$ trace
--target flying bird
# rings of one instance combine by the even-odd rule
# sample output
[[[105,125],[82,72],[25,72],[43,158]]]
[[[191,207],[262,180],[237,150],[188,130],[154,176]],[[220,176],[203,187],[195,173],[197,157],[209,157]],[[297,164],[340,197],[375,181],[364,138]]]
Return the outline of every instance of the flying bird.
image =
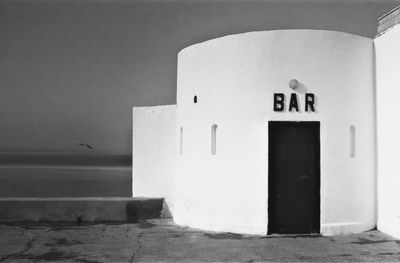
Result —
[[[89,149],[93,149],[93,147],[86,143],[81,142],[76,140],[74,140],[74,143],[78,144],[80,146],[85,147]]]

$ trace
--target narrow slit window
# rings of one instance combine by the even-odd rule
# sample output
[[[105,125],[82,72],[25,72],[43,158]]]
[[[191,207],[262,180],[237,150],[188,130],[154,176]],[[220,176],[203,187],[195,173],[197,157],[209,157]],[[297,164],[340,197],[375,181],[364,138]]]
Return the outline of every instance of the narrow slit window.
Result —
[[[197,95],[195,95],[193,99],[194,103],[197,103],[198,99],[197,100]]]
[[[216,155],[216,143],[217,129],[217,125],[215,124],[213,124],[211,128],[211,155]]]
[[[353,158],[356,156],[356,140],[355,127],[356,126],[352,125],[350,127],[350,157]]]
[[[179,151],[182,156],[183,153],[183,127],[180,127],[180,142]]]

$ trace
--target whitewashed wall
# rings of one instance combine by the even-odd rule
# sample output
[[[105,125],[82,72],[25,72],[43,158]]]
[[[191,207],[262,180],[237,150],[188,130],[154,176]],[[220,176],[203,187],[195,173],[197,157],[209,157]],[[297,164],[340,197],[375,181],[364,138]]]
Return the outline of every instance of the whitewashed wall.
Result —
[[[366,38],[339,32],[308,30],[282,30],[280,31],[254,32],[224,37],[191,46],[181,51],[178,57],[177,125],[176,132],[179,138],[179,129],[183,126],[183,153],[178,156],[178,173],[175,179],[176,193],[174,220],[179,224],[211,230],[263,234],[267,233],[268,215],[268,120],[321,121],[321,233],[329,234],[357,232],[374,228],[376,220],[376,207],[374,136],[373,40]],[[310,93],[314,93],[317,98],[317,113],[304,112],[304,94],[299,94],[302,113],[273,113],[273,92],[291,93],[288,84],[290,79],[298,79]],[[356,158],[350,158],[350,125],[356,126]],[[217,155],[211,156],[211,127],[217,123]],[[193,103],[193,95],[198,95],[198,104]],[[176,150],[180,149],[178,137]]]
[[[158,197],[164,197],[169,208],[173,211],[174,189],[174,177],[176,165],[175,161],[176,157],[175,141],[176,137],[175,131],[176,125],[176,105],[168,105],[166,106],[142,107],[137,107],[133,108],[133,141],[132,186],[133,196]]]
[[[400,155],[398,151],[400,148],[400,119],[398,114],[400,113],[400,87],[399,83],[400,69],[400,26],[397,26],[375,39],[376,61],[377,95],[378,147],[378,229],[394,236],[400,238],[400,168],[399,163]]]

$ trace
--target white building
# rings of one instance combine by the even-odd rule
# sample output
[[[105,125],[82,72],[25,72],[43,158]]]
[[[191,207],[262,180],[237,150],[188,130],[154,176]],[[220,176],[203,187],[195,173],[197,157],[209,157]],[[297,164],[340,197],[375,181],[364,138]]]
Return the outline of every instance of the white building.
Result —
[[[400,69],[400,26],[393,25],[397,18],[397,8],[380,19],[380,35],[375,39],[339,32],[316,30],[287,30],[252,32],[218,38],[185,48],[178,54],[177,105],[133,108],[133,196],[146,196],[165,197],[176,223],[202,229],[253,234],[282,233],[311,233],[336,234],[366,231],[375,227],[387,233],[400,237],[400,191],[400,176],[395,149],[400,147],[400,105],[396,102],[400,95],[400,88],[396,78]]]

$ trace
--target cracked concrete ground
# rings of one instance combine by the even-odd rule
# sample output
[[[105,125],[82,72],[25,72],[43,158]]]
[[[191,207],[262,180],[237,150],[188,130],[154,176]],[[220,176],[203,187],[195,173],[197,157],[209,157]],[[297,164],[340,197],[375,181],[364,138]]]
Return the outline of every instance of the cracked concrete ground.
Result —
[[[136,224],[109,223],[105,224],[92,224],[84,223],[80,225],[69,223],[24,223],[0,225],[0,262],[78,262],[87,263],[110,262],[152,262],[156,261],[169,262],[205,262],[228,261],[242,262],[265,261],[367,261],[371,262],[384,261],[400,261],[400,241],[377,231],[373,231],[357,234],[325,237],[312,235],[274,236],[250,236],[228,233],[221,233],[207,232],[176,226],[169,219],[146,220]]]

